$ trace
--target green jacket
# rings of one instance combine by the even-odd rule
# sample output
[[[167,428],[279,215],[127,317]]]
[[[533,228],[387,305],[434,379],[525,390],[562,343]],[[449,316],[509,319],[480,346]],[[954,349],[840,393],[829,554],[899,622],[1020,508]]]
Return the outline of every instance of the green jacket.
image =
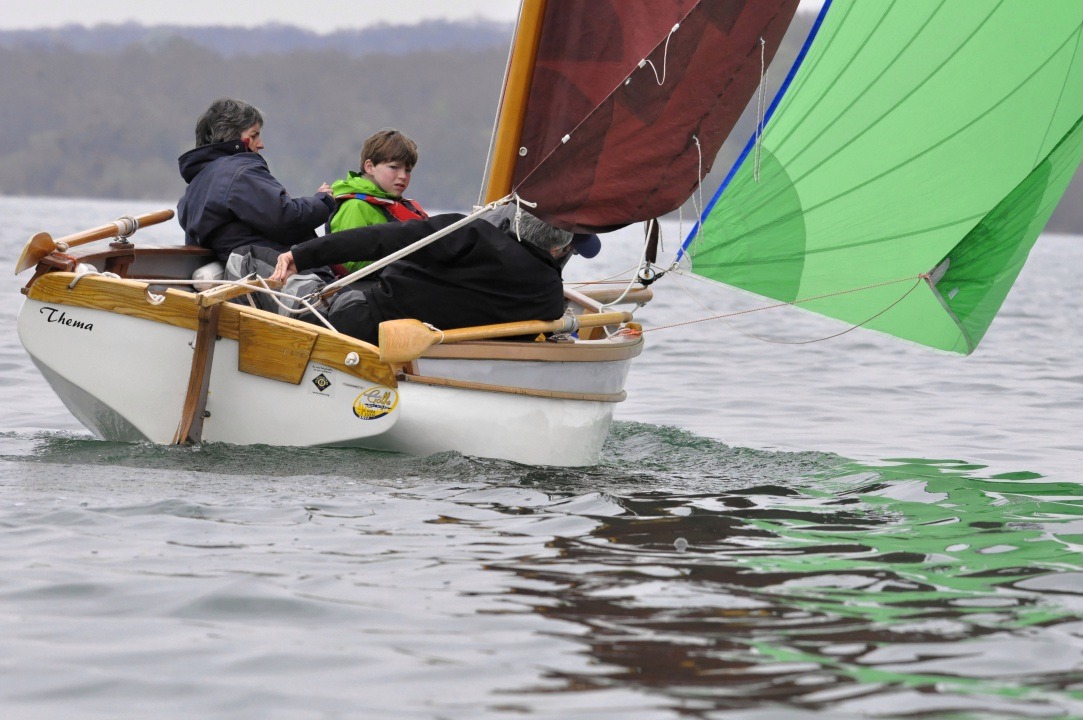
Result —
[[[330,231],[334,232],[371,225],[387,223],[387,218],[381,210],[367,202],[357,199],[350,199],[343,202],[332,216],[329,225]],[[347,178],[337,180],[332,183],[332,194],[336,196],[346,194],[361,193],[383,198],[395,199],[397,197],[384,191],[371,180],[358,173],[350,171]],[[344,263],[344,267],[351,273],[370,264],[370,260]]]

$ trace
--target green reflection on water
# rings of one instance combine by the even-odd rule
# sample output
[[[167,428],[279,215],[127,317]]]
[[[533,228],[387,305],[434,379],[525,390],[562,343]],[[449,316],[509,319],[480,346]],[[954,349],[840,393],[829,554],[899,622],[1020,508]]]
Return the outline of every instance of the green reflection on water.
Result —
[[[747,525],[770,539],[755,543],[764,552],[732,559],[751,572],[785,579],[758,590],[762,596],[804,611],[811,617],[848,618],[855,630],[850,636],[860,647],[841,652],[830,647],[842,641],[839,634],[823,633],[812,626],[770,631],[748,638],[748,648],[771,664],[812,663],[828,673],[868,688],[909,688],[944,695],[995,697],[1056,706],[1059,698],[1083,699],[1078,681],[1079,663],[1042,665],[1040,658],[1019,656],[1013,673],[996,666],[1013,642],[1035,640],[1024,630],[1077,621],[1083,587],[1083,488],[1075,483],[1045,481],[1032,473],[1013,473],[984,478],[974,475],[975,465],[911,460],[874,468],[854,464],[804,496],[801,517],[747,519]],[[858,500],[845,517],[834,511],[844,499]],[[819,518],[809,514],[809,499],[818,499],[824,512]],[[989,662],[982,656],[999,645],[1001,657]],[[882,662],[875,656],[884,650],[890,659]]]
[[[858,544],[863,550],[758,555],[740,561],[759,572],[781,573],[795,577],[778,588],[793,602],[805,597],[815,609],[825,600],[832,601],[832,612],[888,623],[921,616],[935,606],[950,605],[959,616],[996,614],[998,626],[1023,627],[1055,620],[1066,615],[1049,594],[1044,602],[1036,602],[1034,592],[1013,587],[1014,582],[1044,574],[1080,570],[1083,488],[1073,483],[1049,483],[1023,472],[980,479],[970,474],[973,466],[958,468],[913,460],[874,470],[880,481],[868,486],[838,491],[847,481],[868,476],[869,467],[854,466],[852,474],[830,479],[828,488],[809,495],[835,499],[841,496],[859,498],[869,521],[854,518],[847,524],[818,524],[807,519],[786,521],[752,518],[748,524],[775,537],[775,545],[788,548],[821,548],[837,543]]]

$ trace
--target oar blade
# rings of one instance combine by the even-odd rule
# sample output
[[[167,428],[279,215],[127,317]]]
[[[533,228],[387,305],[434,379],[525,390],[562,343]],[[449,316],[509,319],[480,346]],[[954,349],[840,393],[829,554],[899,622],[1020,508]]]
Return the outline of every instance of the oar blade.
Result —
[[[41,259],[56,249],[56,245],[51,236],[45,232],[39,232],[30,238],[24,247],[16,263],[15,273],[16,275],[27,269],[36,266]]]
[[[135,233],[139,228],[161,223],[174,217],[175,212],[169,208],[145,214],[137,217],[125,216],[109,224],[63,237],[55,241],[48,233],[40,232],[33,236],[24,248],[16,264],[16,274],[36,265],[43,257],[56,250],[59,244],[72,248],[92,241],[116,237],[127,237]]]
[[[408,362],[417,358],[429,348],[440,341],[441,334],[416,319],[400,319],[381,322],[379,326],[378,346],[381,361],[387,363],[395,363]]]

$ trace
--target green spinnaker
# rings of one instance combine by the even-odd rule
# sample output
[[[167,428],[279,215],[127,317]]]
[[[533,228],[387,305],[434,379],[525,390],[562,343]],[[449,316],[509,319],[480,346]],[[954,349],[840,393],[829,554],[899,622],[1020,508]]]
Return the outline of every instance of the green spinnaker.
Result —
[[[941,350],[963,354],[972,352],[988,329],[1037,238],[1080,163],[1083,108],[1083,4],[1076,0],[913,0],[895,1],[829,0],[819,30],[759,139],[713,202],[687,249],[694,273],[748,291]]]

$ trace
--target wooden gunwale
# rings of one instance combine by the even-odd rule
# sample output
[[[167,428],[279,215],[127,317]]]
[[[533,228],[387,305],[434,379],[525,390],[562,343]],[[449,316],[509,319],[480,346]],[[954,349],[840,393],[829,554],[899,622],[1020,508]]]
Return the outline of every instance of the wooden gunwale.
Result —
[[[526,396],[550,399],[618,403],[626,399],[626,394],[623,390],[618,393],[585,393],[535,389],[513,386],[489,384],[463,380],[407,374],[400,375],[400,379],[406,382],[441,387]]]
[[[107,311],[171,325],[194,331],[198,330],[200,298],[197,294],[171,288],[164,290],[162,304],[154,305],[146,300],[147,283],[135,280],[108,278],[97,275],[84,275],[73,289],[67,288],[76,275],[64,272],[54,272],[38,277],[28,291],[28,297],[34,300]],[[377,348],[371,344],[301,321],[264,312],[257,309],[231,303],[222,303],[217,333],[218,337],[240,341],[240,316],[246,313],[273,320],[275,327],[287,332],[294,327],[302,336],[316,331],[317,337],[309,359],[372,382],[392,387],[398,384],[392,367],[380,361]],[[356,352],[360,361],[354,366],[346,366],[345,359],[350,352]]]
[[[641,336],[631,336],[626,339],[616,339],[594,343],[562,343],[507,341],[473,341],[442,345],[433,345],[419,359],[483,359],[527,361],[578,362],[618,361],[637,357],[643,350],[643,341]]]

